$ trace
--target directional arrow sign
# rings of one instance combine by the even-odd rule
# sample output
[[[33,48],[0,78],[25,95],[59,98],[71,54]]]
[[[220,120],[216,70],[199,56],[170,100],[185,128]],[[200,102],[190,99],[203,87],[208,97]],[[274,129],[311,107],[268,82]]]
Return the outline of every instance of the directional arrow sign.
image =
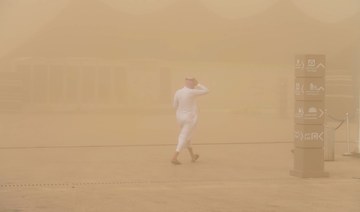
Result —
[[[318,69],[322,68],[325,69],[326,67],[323,63],[319,63],[316,67]]]
[[[322,118],[324,114],[324,113],[323,109],[319,108],[319,113],[320,111],[319,118]]]
[[[296,101],[295,104],[295,115],[294,113],[295,118],[295,122],[298,124],[323,124],[324,122],[324,102],[320,101]]]

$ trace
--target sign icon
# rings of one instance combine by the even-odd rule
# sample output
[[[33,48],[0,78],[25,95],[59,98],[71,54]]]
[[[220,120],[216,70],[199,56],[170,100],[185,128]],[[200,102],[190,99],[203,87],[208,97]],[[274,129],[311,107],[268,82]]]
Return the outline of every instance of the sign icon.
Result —
[[[313,107],[311,107],[308,109],[308,113],[317,113],[318,112],[317,108]]]
[[[312,91],[324,91],[325,90],[324,87],[320,86],[315,85],[317,84],[311,83],[309,85],[309,90]]]
[[[323,100],[325,96],[325,83],[323,79],[317,78],[308,79],[302,78],[297,78],[295,82],[294,87],[294,91],[296,99],[297,100],[305,100],[303,99],[312,100]]]
[[[320,107],[319,112],[320,110],[319,118],[323,117],[324,113],[324,112]]]
[[[305,114],[304,109],[303,107],[299,107],[296,114],[295,113],[296,118],[303,118]]]
[[[308,59],[308,63],[307,66],[310,67],[315,67],[316,65],[316,59]]]
[[[295,117],[298,119],[305,121],[316,121],[322,119],[322,118],[324,115],[324,110],[318,106],[308,106],[298,105],[296,110],[295,113]]]
[[[295,94],[298,95],[303,95],[305,91],[304,90],[304,84],[300,83],[301,82],[296,82],[295,85]]]
[[[294,136],[297,141],[311,142],[314,141],[324,141],[324,132],[308,132],[298,131],[299,130],[295,131]]]
[[[296,74],[297,77],[322,77],[325,71],[326,67],[325,57],[322,55],[297,55],[294,62]]]
[[[325,69],[326,67],[324,64],[320,63],[317,65],[318,70],[320,68],[321,68]]]
[[[297,70],[301,70],[301,71],[305,69],[305,64],[303,60],[299,59],[297,59],[296,62],[295,69]]]

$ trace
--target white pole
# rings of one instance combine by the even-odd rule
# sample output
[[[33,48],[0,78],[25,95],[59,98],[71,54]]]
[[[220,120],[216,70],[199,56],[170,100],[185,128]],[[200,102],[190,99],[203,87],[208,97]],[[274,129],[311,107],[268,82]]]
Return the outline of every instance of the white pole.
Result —
[[[359,126],[358,133],[358,139],[357,143],[358,141],[357,145],[358,143],[357,148],[358,149],[354,151],[357,151],[354,153],[360,154],[360,90],[359,92],[359,98],[358,96],[359,100],[359,103],[357,111],[358,121],[358,128]]]
[[[358,123],[358,133],[357,144],[357,148],[355,153],[360,154],[360,72],[359,74],[360,68],[360,64],[359,60],[355,60],[357,61],[357,63],[355,67],[356,72],[355,72],[357,75],[357,87],[358,105],[357,113]],[[360,60],[360,45],[358,45],[357,52],[357,56],[356,54],[355,59],[359,58]]]
[[[350,146],[349,131],[349,113],[344,114],[346,115],[346,134],[347,150],[348,151],[343,154],[345,156],[350,156],[351,154],[350,150]]]
[[[358,128],[359,128],[358,131],[357,148],[356,153],[359,154],[360,154],[360,73],[356,73],[358,74],[358,79],[357,83],[358,89],[357,87],[358,91],[358,110],[357,108]],[[358,65],[360,66],[360,64]],[[360,67],[358,68],[360,69]]]
[[[350,137],[349,133],[350,135],[349,128],[349,114],[347,111],[346,116],[346,138],[348,146],[348,151],[346,152],[350,154]]]

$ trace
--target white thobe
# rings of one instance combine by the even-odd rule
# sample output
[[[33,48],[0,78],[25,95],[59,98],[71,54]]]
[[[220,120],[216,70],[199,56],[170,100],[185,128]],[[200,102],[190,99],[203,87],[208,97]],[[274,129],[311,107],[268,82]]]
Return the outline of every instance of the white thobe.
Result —
[[[177,152],[179,152],[185,147],[191,147],[191,137],[194,130],[196,126],[198,117],[198,108],[196,102],[196,98],[201,95],[207,94],[208,90],[204,85],[199,84],[193,89],[184,87],[176,91],[173,104],[174,108],[176,108],[176,119],[179,124],[181,129],[178,138],[178,143],[176,149]]]

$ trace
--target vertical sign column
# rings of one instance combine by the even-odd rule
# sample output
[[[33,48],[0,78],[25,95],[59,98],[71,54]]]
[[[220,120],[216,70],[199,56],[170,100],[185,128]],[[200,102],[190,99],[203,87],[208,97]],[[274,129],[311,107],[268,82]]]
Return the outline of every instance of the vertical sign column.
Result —
[[[325,72],[326,66],[325,55],[300,55],[295,57],[295,127],[294,140],[295,144],[294,153],[294,166],[290,173],[292,175],[298,177],[325,177],[329,175],[324,170],[324,115],[325,108],[324,104],[325,96]]]

